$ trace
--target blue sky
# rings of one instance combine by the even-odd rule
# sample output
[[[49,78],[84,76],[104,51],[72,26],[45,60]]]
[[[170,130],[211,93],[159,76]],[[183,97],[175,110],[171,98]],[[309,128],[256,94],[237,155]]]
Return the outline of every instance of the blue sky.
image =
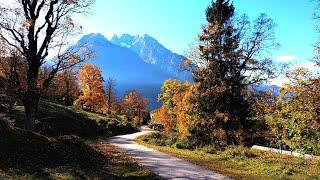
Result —
[[[130,34],[148,34],[156,39],[166,47],[173,51],[184,55],[190,48],[200,31],[200,27],[205,23],[205,10],[212,0],[97,0],[93,10],[94,14],[84,18],[80,22],[84,28],[84,33],[101,33],[110,38],[115,34],[129,33]],[[313,19],[313,14],[316,8],[311,0],[233,0],[237,13],[247,13],[252,21],[261,13],[265,13],[274,20],[277,25],[276,30],[276,39],[281,45],[280,49],[272,51],[272,56],[274,60],[280,60],[289,62],[294,64],[301,63],[299,64],[307,63],[314,55],[313,45],[315,44],[317,38],[317,34],[314,27],[316,23]]]

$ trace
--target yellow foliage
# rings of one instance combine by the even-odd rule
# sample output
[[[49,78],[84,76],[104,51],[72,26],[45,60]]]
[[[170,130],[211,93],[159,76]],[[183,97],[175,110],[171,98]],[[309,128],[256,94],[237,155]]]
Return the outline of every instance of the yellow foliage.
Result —
[[[155,113],[155,118],[157,122],[164,125],[166,131],[172,131],[175,127],[181,138],[185,138],[189,135],[189,131],[190,127],[196,118],[196,113],[194,112],[196,108],[197,104],[195,100],[196,99],[198,84],[192,84],[188,82],[182,83],[176,80],[168,80],[164,82],[164,83],[161,89],[161,93],[159,94],[158,99],[163,102],[163,106]]]
[[[106,104],[104,96],[103,83],[103,78],[101,74],[101,70],[97,67],[93,65],[87,64],[85,64],[79,73],[79,77],[81,85],[81,90],[82,94],[79,96],[79,100],[86,106],[90,108],[91,109],[89,110],[102,112]]]
[[[165,129],[166,132],[170,132],[173,128],[175,123],[175,120],[171,117],[170,116],[166,107],[163,106],[156,110],[156,112],[154,114],[154,118],[156,122],[163,125]]]
[[[274,118],[269,123],[274,127],[273,130],[279,137],[281,134],[282,141],[292,149],[299,149],[315,151],[320,150],[320,118],[319,114],[320,106],[320,82],[319,78],[313,78],[307,70],[303,68],[298,68],[290,71],[285,75],[290,79],[290,83],[286,84],[281,90],[281,94],[277,100],[276,109],[273,114]]]

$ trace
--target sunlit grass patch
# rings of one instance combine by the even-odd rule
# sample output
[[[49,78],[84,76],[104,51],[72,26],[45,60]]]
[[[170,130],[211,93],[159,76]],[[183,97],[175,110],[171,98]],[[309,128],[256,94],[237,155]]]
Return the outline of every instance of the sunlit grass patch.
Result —
[[[146,146],[172,155],[191,162],[193,163],[229,176],[236,179],[320,179],[320,162],[294,157],[256,150],[253,150],[246,147],[236,146],[230,147],[223,151],[214,151],[207,147],[194,150],[182,149],[178,149],[175,145],[160,146],[154,143],[154,141],[150,139],[155,138],[156,134],[152,134],[148,135],[142,136],[135,141]]]

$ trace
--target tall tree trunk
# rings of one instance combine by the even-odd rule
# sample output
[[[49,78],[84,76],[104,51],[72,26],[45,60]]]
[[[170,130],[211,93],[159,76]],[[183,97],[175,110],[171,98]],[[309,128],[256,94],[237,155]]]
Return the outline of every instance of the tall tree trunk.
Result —
[[[40,95],[40,90],[37,85],[38,81],[38,77],[39,67],[36,65],[29,64],[28,76],[27,89],[25,93],[24,92],[23,102],[25,109],[26,120],[25,121],[25,129],[30,131],[34,131],[35,127],[35,121],[37,117],[38,103],[39,105]]]
[[[37,117],[37,113],[40,96],[40,94],[37,89],[33,90],[32,91],[31,89],[26,92],[23,102],[25,109],[26,118],[25,123],[25,129],[30,131],[34,131],[35,127],[35,121]]]

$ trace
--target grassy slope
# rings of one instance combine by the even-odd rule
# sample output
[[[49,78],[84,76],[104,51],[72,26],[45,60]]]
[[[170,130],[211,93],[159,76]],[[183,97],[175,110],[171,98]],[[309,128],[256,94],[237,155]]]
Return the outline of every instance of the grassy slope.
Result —
[[[39,106],[38,117],[38,122],[36,125],[35,131],[46,136],[76,135],[83,138],[93,138],[99,135],[112,135],[129,133],[135,131],[131,124],[122,116],[118,116],[117,118],[109,118],[108,116],[101,114],[88,112],[81,110],[75,109],[71,107],[66,107],[58,104],[42,101]],[[17,107],[11,118],[15,120],[14,125],[17,127],[24,128],[24,112],[23,107]]]
[[[38,132],[44,135],[33,133],[22,130],[18,127],[23,127],[23,109],[18,108],[13,116],[15,120],[14,124],[17,128],[12,127],[0,118],[0,179],[83,179],[161,179],[149,171],[141,167],[135,162],[124,154],[118,151],[113,147],[104,141],[104,137],[97,133],[101,129],[98,122],[102,121],[109,122],[110,118],[102,114],[90,113],[70,108],[52,103],[43,102],[40,104],[39,117],[39,123]],[[69,134],[77,135],[86,139],[85,141],[75,136],[47,137],[48,136],[68,135]],[[125,121],[122,116],[118,120],[112,119],[121,125]]]
[[[11,127],[3,121],[0,121],[0,128],[1,132],[0,141],[0,145],[1,149],[0,154],[0,167],[1,171],[0,176],[7,178],[21,178],[25,177],[32,178],[40,177],[45,178],[51,178],[49,171],[56,171],[62,168],[71,169],[80,169],[87,173],[88,173],[103,166],[107,159],[102,155],[84,143],[78,138],[74,136],[67,136],[56,138],[50,138],[34,133]]]
[[[73,110],[67,107],[58,104],[46,102],[41,102],[39,106],[38,115],[38,122],[36,126],[36,132],[40,133],[47,136],[55,136],[68,135],[72,134],[81,137],[89,137],[96,136],[99,128],[96,122],[91,119],[84,114]],[[15,121],[14,125],[17,127],[24,128],[24,112],[23,107],[17,107],[12,117]]]
[[[146,141],[153,136],[147,135],[138,138],[136,141],[140,144],[161,151],[202,166],[209,169],[228,175],[236,179],[320,179],[320,162],[308,161],[301,159],[282,155],[243,148],[230,148],[223,152],[212,154],[199,150],[191,151],[193,150],[178,149],[174,147],[164,146],[158,146]]]

